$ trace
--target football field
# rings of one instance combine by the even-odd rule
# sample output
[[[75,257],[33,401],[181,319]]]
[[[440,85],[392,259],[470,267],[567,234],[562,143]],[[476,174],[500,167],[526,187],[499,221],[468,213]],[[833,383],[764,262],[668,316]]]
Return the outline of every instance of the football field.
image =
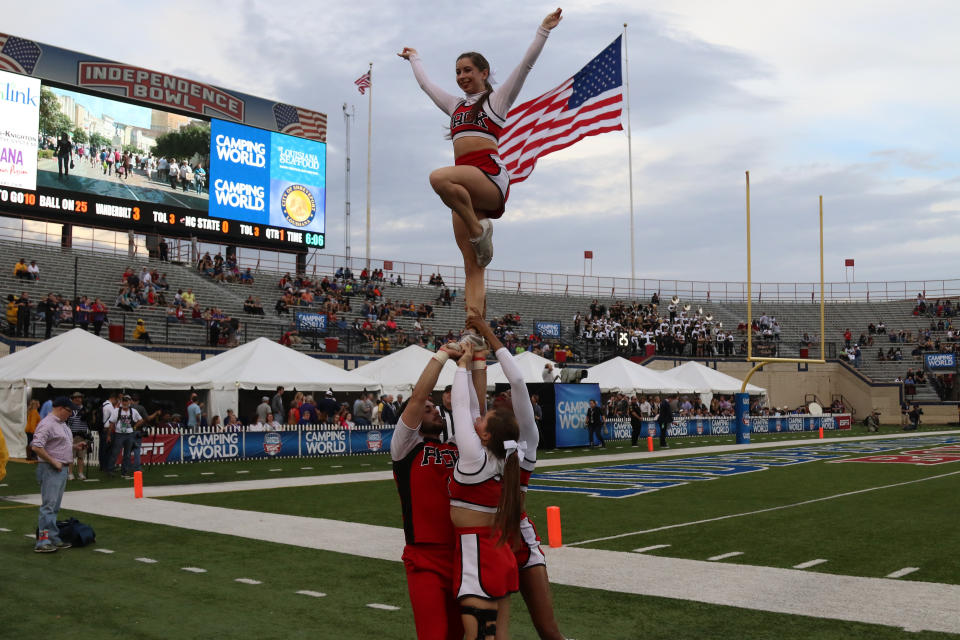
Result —
[[[604,450],[543,452],[526,503],[546,545],[546,506],[561,507],[564,547],[546,550],[560,627],[569,638],[934,638],[960,635],[960,536],[956,517],[960,484],[960,432],[941,429],[908,434],[893,431],[877,436],[833,432],[824,440],[772,434],[745,446],[731,446],[727,438],[675,440],[670,449],[652,453],[615,442]],[[48,555],[34,554],[26,536],[36,524],[31,466],[14,464],[0,492],[0,542],[6,571],[0,589],[6,603],[3,625],[15,637],[72,628],[97,637],[414,638],[401,557],[403,543],[398,500],[385,456],[162,466],[146,471],[146,499],[134,501],[128,480],[71,483],[60,518],[73,514],[97,528],[97,545]],[[48,603],[52,589],[89,594],[89,607],[65,606],[58,620],[37,619],[26,613]],[[514,596],[510,637],[536,638],[520,597]]]

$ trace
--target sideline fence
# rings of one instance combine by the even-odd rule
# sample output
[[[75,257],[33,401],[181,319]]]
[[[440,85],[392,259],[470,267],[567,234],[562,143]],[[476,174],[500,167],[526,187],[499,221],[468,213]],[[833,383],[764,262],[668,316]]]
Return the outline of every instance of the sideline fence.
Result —
[[[391,425],[352,425],[346,428],[333,424],[281,425],[272,431],[253,431],[246,427],[231,431],[210,427],[192,429],[183,427],[162,427],[153,429],[141,439],[141,463],[145,465],[174,464],[215,461],[316,458],[331,456],[381,454],[388,452],[395,427]],[[826,414],[821,416],[750,417],[750,424],[752,433],[793,433],[819,430],[851,429],[852,419],[850,414]],[[667,437],[687,437],[729,435],[736,434],[736,422],[734,417],[677,417],[668,429]],[[632,439],[632,430],[630,420],[606,420],[603,431],[604,438],[615,441]],[[659,437],[660,427],[654,420],[644,420],[640,437]],[[98,460],[99,434],[95,433],[91,459]]]

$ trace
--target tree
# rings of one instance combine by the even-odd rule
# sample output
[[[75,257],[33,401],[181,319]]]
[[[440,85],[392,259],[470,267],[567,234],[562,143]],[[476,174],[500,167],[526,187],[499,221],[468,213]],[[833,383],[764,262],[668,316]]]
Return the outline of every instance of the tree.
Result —
[[[74,130],[75,126],[73,122],[66,114],[59,112],[56,115],[53,121],[53,132],[58,138],[64,133],[69,134]]]
[[[39,120],[41,132],[46,135],[54,135],[56,131],[56,120],[58,115],[62,115],[59,102],[55,94],[49,89],[42,87],[40,99],[40,118]]]
[[[78,126],[71,132],[72,141],[76,144],[83,144],[88,142],[89,138],[85,130]]]
[[[110,140],[98,132],[95,132],[90,135],[89,141],[91,146],[97,149],[103,149],[110,145]]]
[[[129,154],[137,155],[141,154],[140,149],[135,145],[131,144],[127,144],[122,146],[122,151]]]
[[[210,125],[197,123],[186,126],[178,131],[166,133],[159,136],[153,149],[153,156],[182,159],[189,159],[196,155],[200,156],[206,161],[210,147]]]

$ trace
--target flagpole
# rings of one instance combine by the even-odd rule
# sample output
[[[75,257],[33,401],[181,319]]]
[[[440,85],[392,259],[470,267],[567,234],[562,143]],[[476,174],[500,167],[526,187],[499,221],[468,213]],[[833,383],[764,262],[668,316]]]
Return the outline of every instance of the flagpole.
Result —
[[[629,69],[629,61],[627,45],[627,23],[624,23],[624,39],[625,83],[627,122],[628,156],[629,186],[630,220],[630,246],[631,268],[631,295],[636,298],[635,283],[635,241],[634,218],[633,176],[632,153],[632,144],[630,112]]]
[[[350,265],[351,247],[350,215],[351,205],[350,178],[351,169],[350,148],[350,131],[352,114],[348,111],[346,102],[342,107],[345,120],[346,140],[345,179],[345,249],[346,267]]]
[[[366,204],[366,266],[369,271],[370,266],[371,202],[371,149],[372,143],[371,139],[372,135],[372,62],[370,62],[368,74],[370,78],[368,108],[368,152],[367,175]]]

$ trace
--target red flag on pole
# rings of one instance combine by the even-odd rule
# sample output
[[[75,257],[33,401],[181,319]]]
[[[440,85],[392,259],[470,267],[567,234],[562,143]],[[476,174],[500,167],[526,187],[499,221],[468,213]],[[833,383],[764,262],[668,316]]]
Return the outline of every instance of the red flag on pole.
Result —
[[[850,258],[846,259],[845,260],[845,267],[854,267],[854,259]]]
[[[593,252],[589,250],[585,250],[584,253],[584,259],[593,259]]]

